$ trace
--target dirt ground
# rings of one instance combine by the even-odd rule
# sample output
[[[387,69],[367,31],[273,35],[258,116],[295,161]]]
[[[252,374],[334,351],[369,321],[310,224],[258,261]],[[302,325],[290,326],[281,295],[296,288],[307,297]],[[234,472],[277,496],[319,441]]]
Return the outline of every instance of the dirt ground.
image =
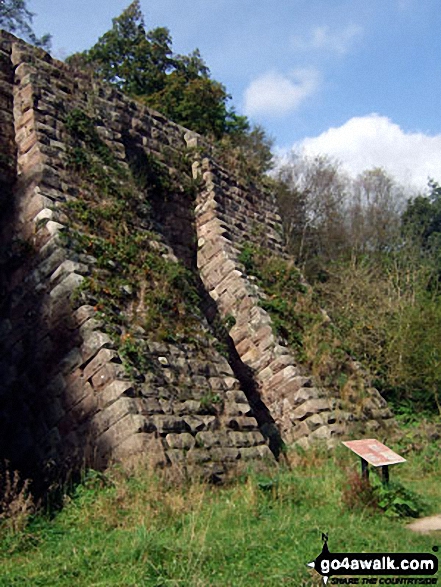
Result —
[[[415,521],[407,525],[407,529],[408,528],[413,531],[425,533],[437,531],[441,531],[441,514],[436,516],[425,517]]]

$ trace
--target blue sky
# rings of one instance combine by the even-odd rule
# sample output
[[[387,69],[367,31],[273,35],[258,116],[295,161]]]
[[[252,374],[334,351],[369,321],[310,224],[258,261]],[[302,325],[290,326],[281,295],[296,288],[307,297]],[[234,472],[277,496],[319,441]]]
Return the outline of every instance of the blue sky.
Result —
[[[340,160],[353,175],[372,166],[382,166],[401,182],[414,188],[424,189],[429,175],[441,182],[441,14],[439,0],[141,0],[147,27],[166,26],[171,30],[174,51],[184,54],[199,48],[215,79],[221,81],[232,95],[235,108],[263,126],[274,139],[277,149],[282,152],[294,147],[310,153],[325,153]],[[89,48],[111,25],[111,19],[121,13],[131,0],[58,0],[55,8],[52,0],[28,0],[29,8],[35,13],[34,28],[39,33],[50,32],[53,36],[53,55],[62,58],[73,52]]]

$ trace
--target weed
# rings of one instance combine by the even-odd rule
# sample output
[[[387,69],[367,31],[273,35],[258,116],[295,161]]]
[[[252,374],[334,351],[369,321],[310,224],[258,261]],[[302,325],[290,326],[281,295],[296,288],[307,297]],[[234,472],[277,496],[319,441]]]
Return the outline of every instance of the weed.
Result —
[[[34,500],[29,490],[30,480],[21,480],[18,471],[11,471],[7,462],[4,462],[0,472],[0,522],[4,528],[17,532],[23,530],[30,516],[35,510]]]
[[[202,410],[208,413],[217,413],[219,407],[222,403],[222,399],[219,394],[212,392],[206,392],[200,399],[200,405]]]
[[[85,254],[94,259],[94,270],[84,281],[76,293],[77,300],[94,306],[104,319],[105,329],[119,346],[127,372],[136,379],[152,367],[145,341],[137,332],[148,332],[149,340],[160,340],[174,343],[196,340],[200,331],[199,295],[194,275],[179,263],[167,259],[163,253],[166,247],[158,242],[154,232],[151,203],[155,198],[164,199],[176,185],[166,166],[153,155],[127,147],[130,171],[121,167],[114,159],[109,147],[102,141],[96,127],[97,123],[81,110],[72,110],[67,117],[66,127],[70,135],[68,162],[78,174],[78,197],[65,204],[64,211],[69,218],[68,228],[63,236],[66,243],[80,257]]]
[[[319,584],[321,578],[305,565],[319,553],[321,532],[328,533],[332,552],[431,552],[434,537],[411,533],[403,526],[402,521],[370,507],[348,507],[341,498],[348,485],[347,468],[352,459],[343,448],[332,453],[321,450],[298,452],[295,470],[288,470],[281,467],[272,474],[249,472],[225,487],[211,487],[192,478],[190,484],[179,468],[154,473],[142,464],[129,474],[117,467],[103,474],[89,473],[54,518],[34,517],[27,529],[11,540],[0,542],[0,584],[9,585],[52,585],[56,587],[79,587],[85,585],[182,585],[224,587],[239,587]],[[406,486],[412,478],[435,509],[439,504],[440,467],[429,475],[422,473],[419,460],[413,457],[395,473]]]
[[[317,380],[322,386],[333,389],[339,396],[350,401],[355,397],[362,396],[364,387],[364,375],[353,368],[348,351],[343,344],[338,330],[330,321],[326,313],[322,311],[315,296],[305,283],[300,272],[292,263],[276,257],[269,256],[264,249],[251,245],[247,245],[242,248],[239,259],[248,274],[254,276],[262,293],[259,304],[271,317],[274,331],[283,343],[291,347],[297,359]]]

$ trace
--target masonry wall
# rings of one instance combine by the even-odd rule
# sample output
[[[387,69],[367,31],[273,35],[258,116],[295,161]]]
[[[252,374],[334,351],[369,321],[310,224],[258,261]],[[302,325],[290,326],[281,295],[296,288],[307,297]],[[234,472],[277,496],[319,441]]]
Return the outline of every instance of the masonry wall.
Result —
[[[174,345],[150,341],[147,335],[149,357],[155,368],[142,376],[142,383],[129,378],[114,342],[105,331],[92,306],[75,306],[71,296],[86,276],[94,272],[94,260],[70,250],[60,237],[66,221],[62,203],[78,197],[74,177],[66,161],[66,116],[75,108],[94,113],[99,133],[109,146],[120,165],[128,167],[133,152],[142,149],[165,161],[164,148],[181,150],[185,145],[182,129],[132,102],[111,88],[102,87],[86,76],[72,73],[66,66],[9,35],[2,34],[2,46],[10,60],[2,60],[2,74],[9,77],[14,69],[13,100],[10,92],[6,107],[7,119],[15,125],[13,150],[17,150],[17,177],[13,186],[12,213],[2,224],[2,248],[6,251],[14,241],[22,246],[21,256],[2,268],[3,298],[0,317],[1,351],[0,455],[32,477],[45,477],[86,464],[103,468],[110,460],[125,460],[132,455],[142,455],[159,464],[182,463],[191,470],[194,465],[206,477],[220,478],[240,460],[273,458],[239,383],[226,359],[217,351],[208,325],[201,325],[203,344]],[[169,211],[158,210],[158,218],[165,218],[158,239],[159,253],[176,259],[175,252],[190,266],[196,240],[191,235],[192,212],[190,204],[170,194]],[[216,406],[207,407],[204,397],[221,397]],[[170,209],[177,222],[170,222]],[[175,251],[167,244],[172,239]]]
[[[190,472],[195,468],[208,478],[220,479],[241,461],[275,459],[283,443],[300,442],[305,446],[315,438],[330,441],[348,431],[347,424],[353,418],[366,422],[366,431],[374,430],[379,421],[391,423],[391,414],[378,392],[372,390],[364,412],[356,417],[302,372],[291,352],[274,336],[270,317],[259,305],[260,292],[239,261],[238,254],[245,243],[263,244],[275,254],[285,256],[280,219],[272,196],[244,184],[217,163],[213,153],[200,157],[201,138],[83,73],[77,72],[8,34],[0,32],[0,117],[2,132],[0,140],[0,185],[3,214],[0,223],[1,266],[0,347],[0,458],[9,460],[27,475],[48,483],[53,475],[85,464],[99,467],[137,455],[159,464],[175,463]],[[111,338],[93,306],[76,301],[73,295],[84,278],[96,272],[96,260],[69,247],[62,235],[68,223],[64,205],[81,197],[67,154],[69,138],[66,123],[73,109],[88,113],[119,166],[129,171],[141,161],[153,156],[173,175],[197,180],[199,189],[196,201],[180,188],[150,202],[155,217],[157,254],[183,264],[197,275],[203,313],[198,343],[178,344],[158,342],[152,332],[138,335],[152,368],[135,379],[127,373],[117,342]],[[236,324],[222,335],[214,325],[233,317]],[[228,358],[218,351],[219,342],[229,345]],[[207,406],[206,397],[218,397],[215,405]],[[141,220],[135,230],[146,230]]]
[[[275,333],[270,315],[259,304],[264,295],[246,273],[239,259],[242,248],[250,243],[266,248],[273,255],[286,256],[280,234],[281,221],[271,195],[242,184],[208,155],[193,164],[193,173],[202,180],[202,187],[197,200],[196,217],[198,248],[197,262],[204,285],[224,318],[234,317],[234,323],[229,332],[240,361],[253,375],[256,394],[262,401],[271,417],[264,426],[270,437],[275,434],[288,444],[296,443],[306,448],[316,439],[332,444],[356,426],[359,432],[383,434],[394,425],[393,416],[386,403],[375,388],[367,388],[363,397],[352,397],[349,402],[318,386],[297,361],[293,351],[282,344]],[[355,372],[359,367],[348,357],[348,368]]]

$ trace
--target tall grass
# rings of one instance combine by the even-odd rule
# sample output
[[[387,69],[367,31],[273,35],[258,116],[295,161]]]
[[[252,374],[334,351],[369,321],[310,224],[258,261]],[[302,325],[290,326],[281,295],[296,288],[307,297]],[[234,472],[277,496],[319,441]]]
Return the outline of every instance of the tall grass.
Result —
[[[291,465],[266,474],[249,472],[227,486],[219,488],[197,482],[177,483],[172,479],[140,469],[130,476],[116,467],[105,474],[89,472],[71,496],[65,498],[64,508],[53,518],[40,514],[32,519],[26,529],[15,532],[3,527],[0,551],[0,586],[142,586],[237,587],[293,585],[320,585],[320,577],[305,565],[319,554],[321,547],[321,532],[328,533],[330,552],[430,552],[441,536],[416,535],[406,529],[402,520],[390,518],[361,499],[348,506],[345,497],[358,464],[349,450],[340,447],[333,453],[319,450],[289,455]],[[416,491],[428,504],[428,512],[435,512],[439,504],[441,473],[436,464],[437,456],[423,451],[410,457],[407,463],[393,469],[391,477]]]

